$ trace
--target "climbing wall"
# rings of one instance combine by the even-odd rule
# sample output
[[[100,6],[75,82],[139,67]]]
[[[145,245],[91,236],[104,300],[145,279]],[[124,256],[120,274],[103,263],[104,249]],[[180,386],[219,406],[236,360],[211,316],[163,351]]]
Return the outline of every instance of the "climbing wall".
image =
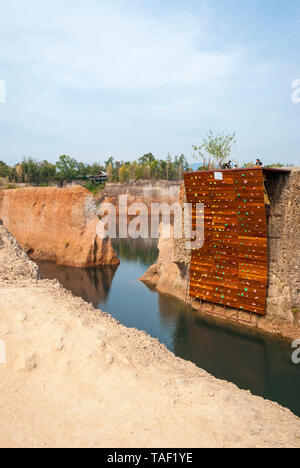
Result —
[[[205,238],[204,245],[201,249],[192,251],[190,276],[190,297],[263,315],[266,309],[266,298],[268,266],[266,211],[264,199],[264,182],[263,169],[252,169],[248,170],[230,170],[215,172],[206,172],[188,173],[184,175],[187,201],[193,205],[193,226],[195,230],[196,216],[196,203],[204,203],[205,231]]]

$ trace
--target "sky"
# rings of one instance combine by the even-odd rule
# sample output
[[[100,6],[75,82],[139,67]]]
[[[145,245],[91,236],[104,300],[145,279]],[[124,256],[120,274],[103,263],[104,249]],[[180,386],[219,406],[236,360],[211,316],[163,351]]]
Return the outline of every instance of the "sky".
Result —
[[[203,137],[211,130],[217,133],[237,133],[237,141],[232,156],[239,162],[254,161],[258,156],[266,163],[280,162],[300,164],[300,104],[292,96],[292,83],[300,79],[300,0],[153,0],[29,0],[1,0],[0,16],[0,159],[11,165],[29,156],[39,160],[56,161],[61,154],[67,154],[81,161],[101,163],[111,156],[118,160],[133,160],[149,152],[160,158],[183,153],[192,162],[192,145],[200,145]]]

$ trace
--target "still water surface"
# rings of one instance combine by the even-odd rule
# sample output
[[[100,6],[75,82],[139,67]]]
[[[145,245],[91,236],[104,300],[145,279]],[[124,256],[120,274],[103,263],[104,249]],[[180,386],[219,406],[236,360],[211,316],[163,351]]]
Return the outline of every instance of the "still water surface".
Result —
[[[133,327],[143,330],[164,344],[178,356],[194,363],[218,378],[233,382],[241,388],[279,403],[300,416],[300,365],[296,365],[291,362],[291,347],[277,339],[259,334],[251,330],[238,329],[229,324],[218,321],[211,317],[202,317],[179,300],[150,289],[138,280],[150,265],[156,262],[157,254],[156,240],[120,240],[115,242],[114,246],[121,260],[120,267],[100,267],[88,269],[78,269],[63,267],[47,262],[40,262],[39,267],[44,276],[51,279],[56,278],[69,290],[108,313],[128,327]]]

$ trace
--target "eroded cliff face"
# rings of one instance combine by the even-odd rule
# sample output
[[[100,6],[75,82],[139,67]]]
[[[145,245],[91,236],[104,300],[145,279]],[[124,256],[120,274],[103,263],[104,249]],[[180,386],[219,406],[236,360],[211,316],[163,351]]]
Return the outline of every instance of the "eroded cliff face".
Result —
[[[182,181],[150,181],[138,180],[140,181],[125,183],[107,183],[104,191],[97,201],[99,203],[105,202],[113,204],[116,208],[117,215],[121,214],[123,215],[127,213],[119,213],[119,195],[126,195],[128,206],[134,203],[144,203],[147,207],[150,215],[151,205],[153,203],[167,203],[172,204],[178,201]]]
[[[266,315],[263,317],[259,316],[251,317],[249,313],[239,311],[239,319],[244,325],[258,328],[284,337],[299,338],[300,334],[300,237],[299,233],[300,221],[300,170],[295,170],[288,174],[276,174],[269,176],[266,185],[271,204],[270,216],[268,221],[269,267],[269,278]],[[195,309],[202,313],[211,313],[213,306],[209,303],[201,303],[189,297],[187,288],[190,263],[190,252],[186,247],[186,239],[160,239],[159,244],[160,253],[157,264],[152,266],[140,280],[156,288],[161,292],[173,295],[182,300],[186,300]],[[236,319],[238,310],[228,308],[224,314],[224,307],[215,305],[213,311],[225,320]],[[182,193],[180,198],[183,202],[185,197]]]
[[[278,320],[279,316],[284,320],[289,320],[291,324],[295,322],[299,323],[300,315],[300,214],[299,205],[300,207],[300,170],[295,170],[289,175],[284,174],[278,175],[279,174],[268,175],[266,186],[269,196],[271,204],[271,209],[268,224],[269,268],[268,302],[267,307],[268,315]]]
[[[101,240],[96,233],[96,227],[99,220],[96,214],[96,205],[92,195],[84,188],[79,186],[71,188],[59,189],[54,187],[40,188],[28,188],[4,191],[0,192],[0,217],[5,227],[9,230],[32,259],[49,260],[62,265],[77,267],[86,267],[100,265],[115,265],[120,262],[113,249],[109,239]]]

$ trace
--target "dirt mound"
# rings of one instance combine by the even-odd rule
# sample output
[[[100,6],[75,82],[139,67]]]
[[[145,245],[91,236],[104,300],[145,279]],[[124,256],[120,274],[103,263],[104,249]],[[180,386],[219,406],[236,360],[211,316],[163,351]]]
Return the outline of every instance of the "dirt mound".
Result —
[[[24,251],[23,252],[16,240],[14,238],[3,225],[0,225],[0,281],[5,282],[11,282],[22,279],[27,280],[35,280],[40,279],[40,274],[35,263],[30,260]]]

